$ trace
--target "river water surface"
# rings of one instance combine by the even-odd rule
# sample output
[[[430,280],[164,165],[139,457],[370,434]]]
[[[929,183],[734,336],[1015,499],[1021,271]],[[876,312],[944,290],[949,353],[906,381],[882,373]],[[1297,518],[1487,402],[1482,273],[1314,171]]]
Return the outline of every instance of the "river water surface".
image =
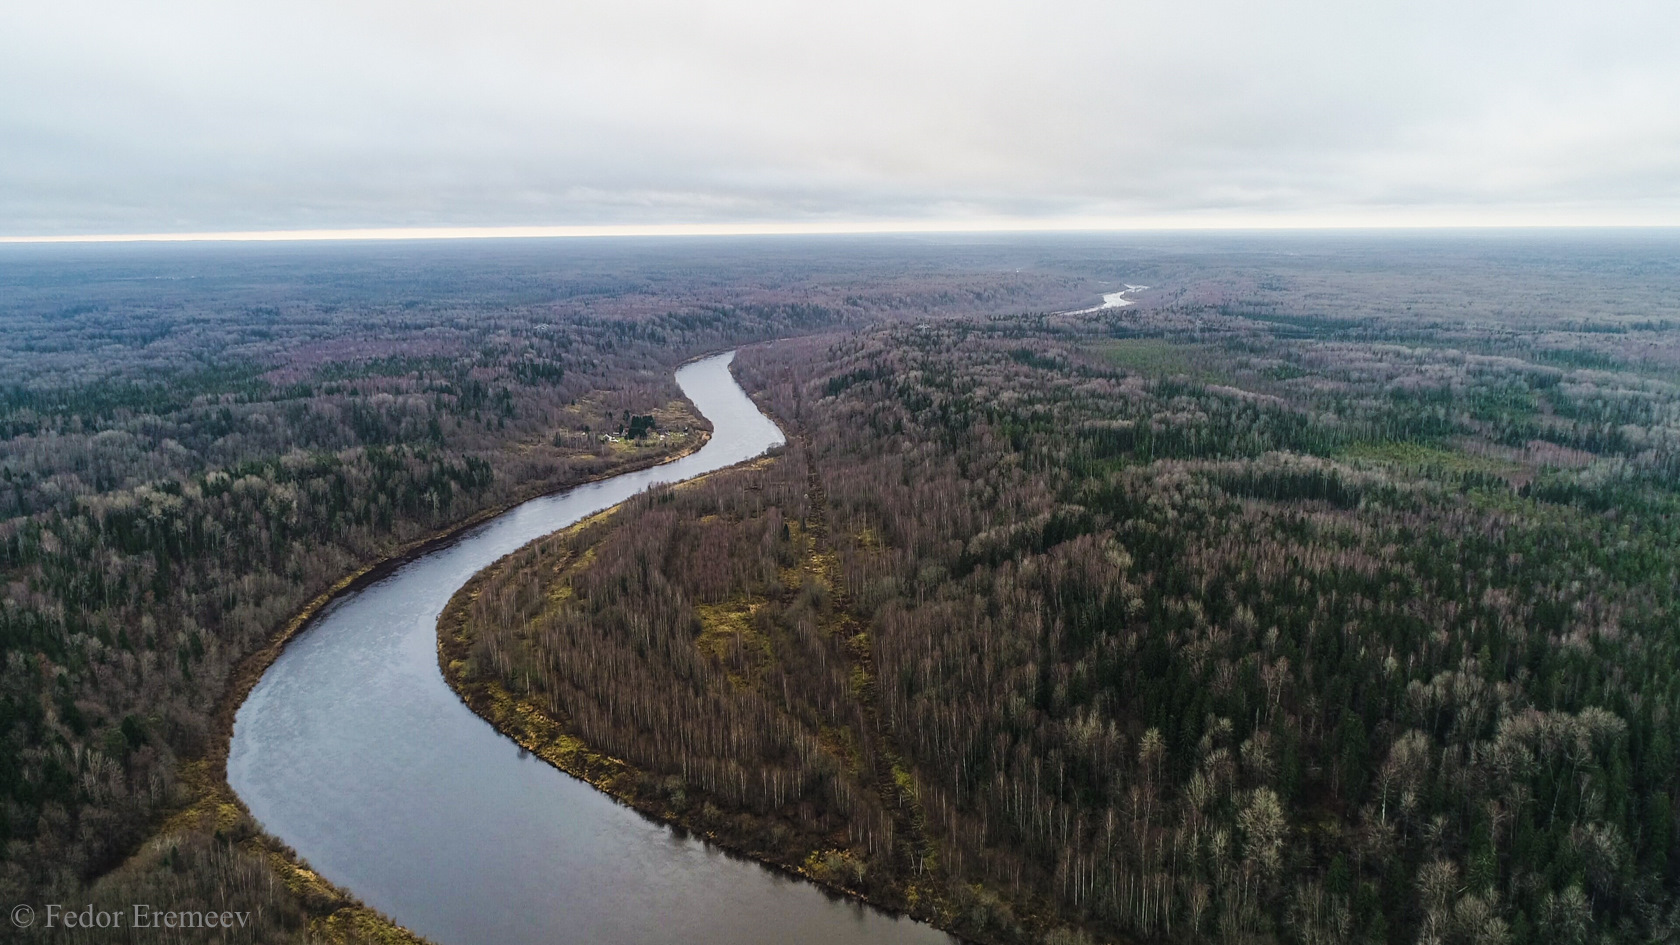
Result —
[[[736,385],[728,369],[732,352],[686,365],[677,372],[677,383],[715,429],[703,449],[675,461],[527,502],[334,603],[284,650],[238,711],[228,764],[228,780],[264,828],[293,847],[316,870],[399,922],[441,945],[784,943],[949,943],[949,937],[922,924],[886,915],[672,832],[524,752],[461,704],[440,675],[436,654],[436,620],[452,594],[478,571],[528,542],[662,483],[679,481],[749,459],[784,441],[781,433]]]

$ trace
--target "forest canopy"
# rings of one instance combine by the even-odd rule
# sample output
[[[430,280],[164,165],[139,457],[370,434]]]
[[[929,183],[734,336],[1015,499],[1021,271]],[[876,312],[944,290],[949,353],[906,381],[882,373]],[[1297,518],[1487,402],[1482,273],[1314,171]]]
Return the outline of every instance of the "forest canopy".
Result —
[[[901,325],[751,348],[736,361],[744,382],[793,435],[776,458],[637,499],[613,517],[535,544],[465,588],[441,627],[449,676],[478,705],[493,691],[546,713],[593,750],[625,762],[608,786],[644,809],[980,941],[1085,940],[1556,943],[1665,940],[1680,933],[1679,732],[1680,400],[1672,325],[1602,325],[1582,347],[1554,348],[1560,327],[1542,318],[1428,325],[1403,315],[1332,318],[1173,293],[1137,308]]]
[[[605,523],[529,550],[554,569],[503,568],[464,630],[455,678],[464,688],[503,686],[630,765],[613,789],[747,850],[990,942],[1037,937],[1566,942],[1671,937],[1676,926],[1674,556],[1680,259],[1664,239],[1613,234],[1465,237],[1276,234],[650,241],[496,241],[436,245],[3,247],[0,271],[0,898],[251,910],[238,942],[346,941],[399,934],[310,872],[242,812],[219,761],[242,685],[308,604],[375,562],[521,498],[693,448],[705,430],[670,378],[682,359],[743,344],[736,373],[793,436],[774,460],[639,500]],[[1125,284],[1148,285],[1124,308],[1092,308]],[[574,594],[553,608],[534,588]]]

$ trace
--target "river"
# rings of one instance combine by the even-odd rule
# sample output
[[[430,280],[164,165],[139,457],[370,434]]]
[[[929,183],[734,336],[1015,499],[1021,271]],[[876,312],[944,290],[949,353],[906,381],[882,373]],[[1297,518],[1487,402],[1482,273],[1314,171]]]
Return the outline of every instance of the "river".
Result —
[[[658,824],[526,753],[463,705],[441,677],[436,658],[436,620],[452,594],[476,572],[527,543],[659,484],[680,481],[751,458],[784,441],[781,433],[736,384],[728,369],[733,352],[687,364],[675,374],[679,386],[715,429],[701,450],[672,462],[526,502],[333,603],[275,660],[238,711],[228,761],[228,780],[262,826],[296,850],[312,868],[402,924],[441,945],[787,943],[950,943],[951,938],[925,925],[882,913],[724,852]]]

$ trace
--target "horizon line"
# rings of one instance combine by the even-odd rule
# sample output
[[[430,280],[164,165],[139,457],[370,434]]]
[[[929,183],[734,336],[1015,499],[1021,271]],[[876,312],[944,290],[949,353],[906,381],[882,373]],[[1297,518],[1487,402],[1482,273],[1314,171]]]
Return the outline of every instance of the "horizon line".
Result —
[[[1419,222],[1276,221],[1228,220],[1223,222],[1164,219],[1125,221],[1063,218],[1034,220],[908,221],[868,221],[831,223],[635,224],[372,227],[40,235],[0,235],[0,244],[130,243],[135,242],[250,242],[383,241],[568,238],[948,234],[979,233],[1109,233],[1179,231],[1442,230],[1676,229],[1680,224],[1618,221],[1560,222],[1531,222],[1474,220]]]

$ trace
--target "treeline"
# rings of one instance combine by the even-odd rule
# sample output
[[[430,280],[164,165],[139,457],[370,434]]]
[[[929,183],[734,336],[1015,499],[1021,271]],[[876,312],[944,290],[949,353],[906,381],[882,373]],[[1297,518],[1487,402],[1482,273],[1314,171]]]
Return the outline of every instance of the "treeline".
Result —
[[[1680,933],[1680,715],[1680,488],[1672,475],[1680,433],[1676,389],[1635,376],[1576,373],[1516,358],[1318,337],[1297,324],[1276,335],[1247,318],[1181,306],[1150,311],[940,323],[752,349],[736,359],[742,378],[798,437],[773,461],[638,499],[607,522],[536,545],[481,583],[465,618],[475,649],[454,671],[461,685],[494,681],[638,773],[613,787],[645,807],[983,941],[1110,939],[1336,942],[1557,942],[1665,940]],[[1530,440],[1499,432],[1502,409]],[[1611,417],[1644,419],[1597,437]]]

